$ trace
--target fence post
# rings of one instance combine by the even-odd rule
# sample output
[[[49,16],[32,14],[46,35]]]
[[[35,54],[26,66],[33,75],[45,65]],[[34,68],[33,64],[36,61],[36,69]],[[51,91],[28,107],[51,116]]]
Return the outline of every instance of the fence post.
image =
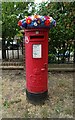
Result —
[[[6,57],[6,49],[5,44],[5,40],[6,39],[2,38],[2,59],[5,59]]]
[[[74,64],[75,62],[75,39],[74,41]]]
[[[63,54],[62,63],[65,63],[65,41],[63,41]]]

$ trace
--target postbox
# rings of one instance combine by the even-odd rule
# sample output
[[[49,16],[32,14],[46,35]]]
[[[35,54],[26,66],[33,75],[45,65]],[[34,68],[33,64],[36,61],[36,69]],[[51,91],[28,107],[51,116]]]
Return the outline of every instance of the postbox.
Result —
[[[51,16],[51,18],[48,16],[43,17],[45,16],[38,17],[36,15],[33,20],[33,16],[29,17],[24,20],[24,19],[18,23],[19,25],[20,26],[25,28],[25,38],[24,42],[25,48],[25,56],[26,60],[25,58],[26,74],[26,94],[29,99],[35,101],[39,101],[45,99],[43,98],[47,98],[48,92],[48,36],[49,28],[50,28],[56,23],[51,23],[51,19],[52,20],[54,20]],[[52,21],[52,22],[56,22],[54,21]]]
[[[31,95],[33,95],[32,100],[36,95],[36,97],[39,96],[37,99],[39,99],[40,96],[40,99],[45,97],[46,95],[47,97],[48,85],[48,80],[47,82],[48,78],[48,29],[26,29],[25,32],[25,50],[26,54],[25,52],[26,58],[26,81],[27,79],[26,84],[26,89],[27,95],[30,99]]]

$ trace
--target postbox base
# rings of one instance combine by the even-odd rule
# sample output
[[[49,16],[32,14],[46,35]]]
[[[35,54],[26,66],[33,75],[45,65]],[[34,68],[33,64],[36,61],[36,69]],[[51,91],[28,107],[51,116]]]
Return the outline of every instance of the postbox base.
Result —
[[[43,100],[47,99],[48,95],[48,90],[42,93],[31,93],[26,90],[26,95],[28,99],[36,103],[38,102],[42,102]]]

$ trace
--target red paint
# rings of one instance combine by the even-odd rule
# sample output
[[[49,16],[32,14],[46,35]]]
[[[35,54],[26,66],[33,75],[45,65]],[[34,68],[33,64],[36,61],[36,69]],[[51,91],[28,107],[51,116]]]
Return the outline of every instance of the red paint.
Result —
[[[44,92],[48,90],[48,29],[26,29],[25,32],[25,36],[27,37],[24,37],[30,41],[27,43],[25,43],[25,50],[26,54],[25,52],[26,58],[26,88],[28,92],[35,93],[39,93]],[[41,44],[42,48],[42,54],[41,52],[42,58],[33,58],[33,44],[38,45],[36,44]],[[35,32],[38,31],[40,32]]]

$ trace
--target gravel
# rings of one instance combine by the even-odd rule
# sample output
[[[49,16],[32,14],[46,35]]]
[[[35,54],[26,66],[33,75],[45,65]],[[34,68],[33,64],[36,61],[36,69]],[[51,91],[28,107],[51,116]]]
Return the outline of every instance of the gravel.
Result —
[[[33,104],[26,98],[25,87],[26,82],[25,78],[25,74],[24,70],[3,70],[2,73],[2,118],[73,118],[73,74],[75,73],[71,72],[49,72],[48,77],[48,96],[49,96],[47,100],[46,99],[43,103],[37,104]]]

